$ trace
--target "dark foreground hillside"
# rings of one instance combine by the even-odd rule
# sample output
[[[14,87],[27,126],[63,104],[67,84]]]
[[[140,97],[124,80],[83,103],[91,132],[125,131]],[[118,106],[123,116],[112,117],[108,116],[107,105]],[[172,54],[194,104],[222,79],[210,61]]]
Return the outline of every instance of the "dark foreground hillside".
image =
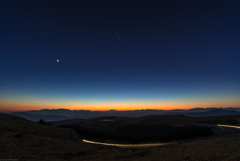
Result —
[[[87,144],[78,142],[73,139],[68,129],[52,127],[41,125],[35,123],[19,117],[5,114],[0,114],[0,159],[9,159],[28,160],[103,160],[164,160],[162,161],[168,160],[172,161],[179,160],[207,160],[240,160],[240,133],[238,132],[224,135],[214,136],[203,139],[181,143],[178,143],[166,146],[159,147],[137,148],[121,148]]]

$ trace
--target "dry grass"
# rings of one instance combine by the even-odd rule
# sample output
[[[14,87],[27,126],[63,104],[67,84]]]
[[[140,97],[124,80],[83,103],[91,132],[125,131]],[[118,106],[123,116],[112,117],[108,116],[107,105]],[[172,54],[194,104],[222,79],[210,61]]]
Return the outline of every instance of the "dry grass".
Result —
[[[40,125],[30,121],[14,116],[4,114],[0,114],[0,159],[36,160],[98,160],[127,160],[152,160],[173,161],[182,160],[189,161],[194,160],[198,161],[229,160],[240,160],[240,133],[238,132],[230,134],[211,137],[200,140],[194,141],[159,147],[141,148],[134,148],[130,149],[87,144],[78,142],[72,139],[71,135],[68,129],[57,128]],[[24,135],[17,137],[18,133],[24,133]]]
[[[12,132],[32,134],[32,135],[49,137],[56,138],[72,138],[71,134],[69,134],[69,131],[65,129],[61,129],[59,128],[46,126],[40,125],[34,122],[26,120],[26,119],[16,116],[5,114],[0,113],[0,131],[7,131]]]

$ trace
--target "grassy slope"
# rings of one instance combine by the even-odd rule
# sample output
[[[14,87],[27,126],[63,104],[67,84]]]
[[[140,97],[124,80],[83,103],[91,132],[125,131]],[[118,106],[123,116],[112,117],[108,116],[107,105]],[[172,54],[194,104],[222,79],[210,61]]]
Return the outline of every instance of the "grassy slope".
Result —
[[[6,131],[14,133],[25,133],[33,135],[46,137],[57,138],[70,138],[72,137],[68,130],[51,127],[47,126],[43,126],[31,121],[29,121],[23,118],[16,116],[5,114],[0,113],[0,131]]]
[[[112,149],[111,147],[105,147],[97,146],[89,144],[84,144],[73,140],[71,133],[68,129],[52,127],[42,125],[32,122],[20,117],[0,113],[0,159],[6,159],[33,160],[77,160],[81,159],[86,160],[98,160],[102,157],[106,158],[105,153],[110,153],[109,148]],[[25,134],[22,136],[16,137],[17,134]],[[98,153],[94,152],[98,151]]]
[[[0,114],[0,159],[4,159],[9,158],[21,160],[164,160],[236,160],[240,160],[240,134],[239,132],[231,134],[214,137],[202,140],[162,147],[157,147],[133,149],[127,149],[97,145],[85,144],[72,140],[69,130],[65,129],[51,127],[40,125],[22,118],[5,114]],[[24,136],[20,137],[15,137],[13,136],[20,133],[24,133]]]

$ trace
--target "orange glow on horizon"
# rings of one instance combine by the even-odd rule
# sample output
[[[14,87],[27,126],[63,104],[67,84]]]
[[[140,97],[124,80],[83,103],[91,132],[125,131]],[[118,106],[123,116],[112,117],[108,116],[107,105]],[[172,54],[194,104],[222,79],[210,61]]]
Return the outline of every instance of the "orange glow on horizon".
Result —
[[[0,112],[17,112],[15,111],[21,112],[33,110],[50,109],[60,109],[79,110],[99,111],[110,111],[108,110],[124,111],[144,110],[150,109],[148,110],[161,110],[168,111],[176,109],[187,110],[194,108],[198,107],[197,106],[183,105],[171,105],[151,104],[109,104],[89,105],[71,105],[67,106],[55,104],[43,104],[35,105],[27,104],[7,103],[0,103]],[[224,108],[229,107],[231,106],[209,106],[204,108],[214,107],[218,108],[222,107]],[[230,107],[237,108],[237,106],[233,107],[233,106]],[[203,108],[202,106],[199,107]]]
[[[194,99],[186,100],[182,99],[176,100],[170,100],[150,102],[138,101],[134,102],[128,101],[130,102],[124,101],[105,101],[107,102],[101,101],[100,102],[94,101],[84,102],[73,100],[63,100],[53,101],[41,99],[15,99],[8,98],[0,100],[0,112],[28,111],[32,110],[51,109],[61,109],[78,110],[101,111],[106,111],[113,110],[122,111],[145,110],[149,109],[154,110],[163,110],[167,111],[177,109],[187,110],[198,107],[203,108],[208,108],[212,107],[219,108],[221,107],[224,108],[228,107],[239,108],[240,104],[239,100],[234,98],[230,99],[226,98],[227,99],[208,99],[204,100],[200,99]]]
[[[187,110],[192,108],[196,108],[196,106],[190,106],[178,105],[180,106],[173,105],[153,104],[146,104],[148,103],[140,104],[127,103],[123,104],[105,104],[91,105],[87,104],[79,105],[68,105],[68,106],[56,104],[51,103],[51,104],[44,103],[36,105],[38,103],[34,104],[16,103],[12,103],[6,102],[8,103],[0,103],[0,111],[12,112],[17,111],[21,112],[26,111],[32,110],[51,109],[60,109],[79,110],[99,111],[107,111],[111,110],[124,111],[144,110],[150,109],[153,110],[167,110],[165,111],[176,109],[182,109]]]

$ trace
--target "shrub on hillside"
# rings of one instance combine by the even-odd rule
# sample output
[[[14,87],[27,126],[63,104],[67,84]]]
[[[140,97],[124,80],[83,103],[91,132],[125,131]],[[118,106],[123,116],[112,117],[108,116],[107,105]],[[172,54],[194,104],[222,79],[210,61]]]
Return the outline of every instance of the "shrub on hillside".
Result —
[[[51,123],[49,122],[47,122],[41,119],[40,119],[38,123],[38,124],[45,125],[49,125],[50,127]]]

